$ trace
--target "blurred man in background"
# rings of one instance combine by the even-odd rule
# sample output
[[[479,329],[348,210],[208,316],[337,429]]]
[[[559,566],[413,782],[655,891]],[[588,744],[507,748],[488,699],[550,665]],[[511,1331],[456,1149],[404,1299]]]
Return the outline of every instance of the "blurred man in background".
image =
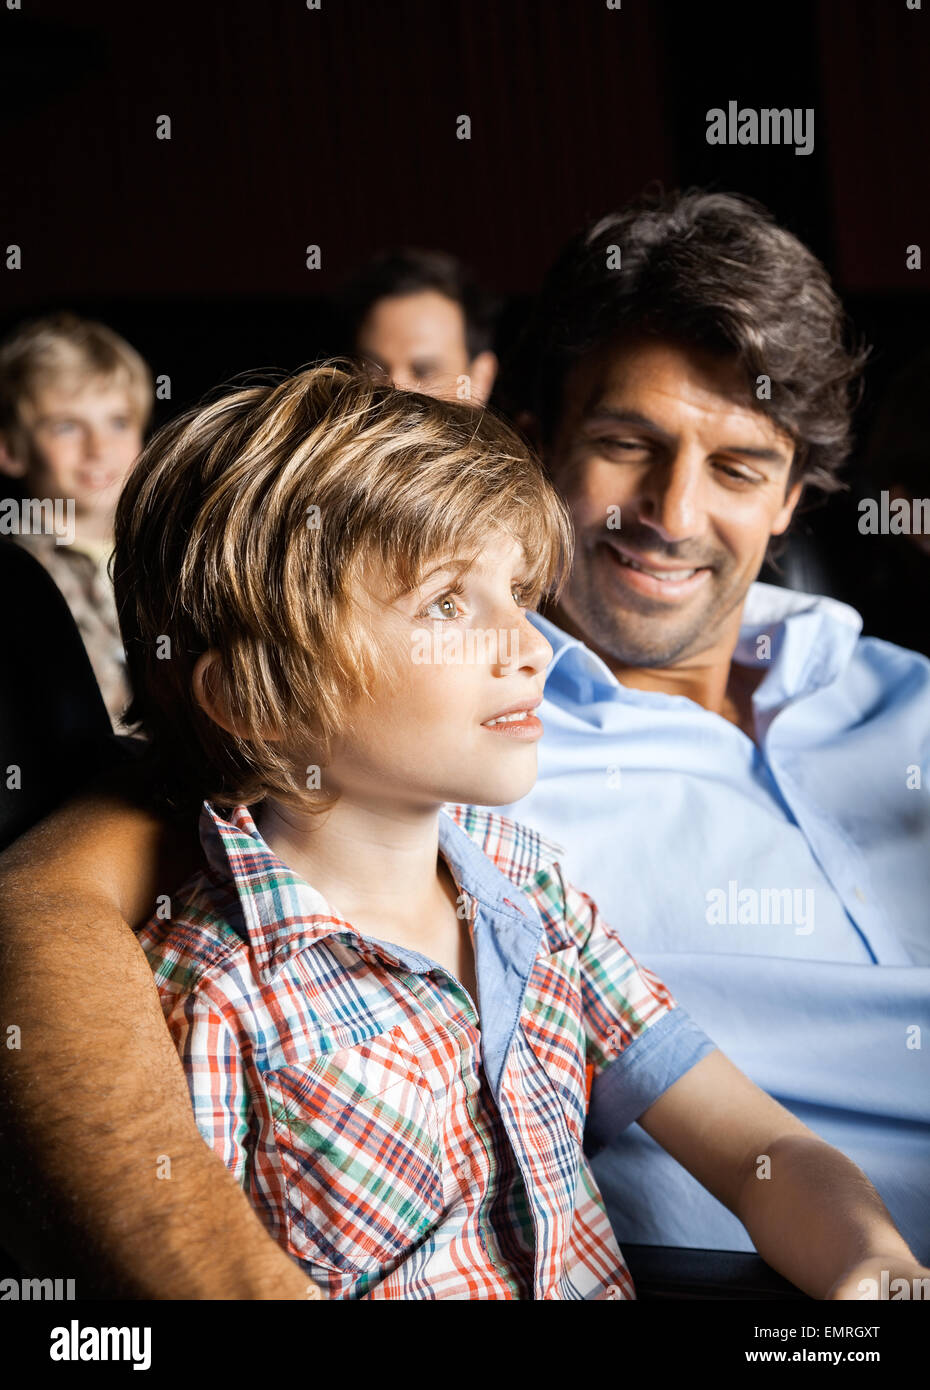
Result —
[[[454,257],[437,251],[402,249],[383,253],[373,258],[345,288],[340,301],[345,339],[356,356],[395,386],[453,400],[470,400],[481,405],[489,399],[499,366],[492,345],[492,305],[463,266]]]

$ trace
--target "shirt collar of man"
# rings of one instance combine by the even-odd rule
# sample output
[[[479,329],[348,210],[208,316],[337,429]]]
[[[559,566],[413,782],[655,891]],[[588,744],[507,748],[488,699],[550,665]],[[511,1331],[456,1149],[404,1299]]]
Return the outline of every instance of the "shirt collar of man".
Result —
[[[210,869],[236,892],[239,912],[229,911],[232,929],[248,941],[262,979],[269,983],[287,960],[304,948],[335,934],[348,934],[357,948],[390,964],[415,968],[427,960],[413,952],[362,936],[318,891],[285,865],[264,842],[246,806],[236,806],[225,819],[206,801],[201,811],[200,838]],[[470,915],[482,906],[497,923],[514,930],[525,946],[541,936],[542,925],[534,906],[492,860],[493,843],[486,852],[458,822],[475,808],[458,808],[450,803],[450,811],[443,807],[439,819],[439,845]],[[554,861],[561,848],[535,834],[521,837],[528,847],[518,868],[529,880],[537,866]],[[489,830],[501,819],[477,808],[476,819]]]
[[[751,586],[745,601],[740,636],[733,658],[741,665],[767,668],[753,700],[758,711],[780,709],[787,701],[807,696],[835,682],[847,667],[861,631],[862,619],[852,607],[836,600],[757,582]],[[681,697],[663,693],[635,690],[620,683],[599,656],[546,618],[534,613],[531,619],[553,647],[553,656],[546,673],[546,696],[550,695],[550,682],[570,691],[579,704],[592,702],[606,693],[632,703],[674,709]]]

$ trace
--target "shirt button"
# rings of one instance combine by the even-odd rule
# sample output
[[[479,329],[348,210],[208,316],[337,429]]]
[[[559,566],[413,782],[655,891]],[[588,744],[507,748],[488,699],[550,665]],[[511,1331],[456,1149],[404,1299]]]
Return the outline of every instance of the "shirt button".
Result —
[[[865,895],[860,887],[858,885],[854,887],[854,893],[856,897],[860,902],[865,903],[866,899]]]

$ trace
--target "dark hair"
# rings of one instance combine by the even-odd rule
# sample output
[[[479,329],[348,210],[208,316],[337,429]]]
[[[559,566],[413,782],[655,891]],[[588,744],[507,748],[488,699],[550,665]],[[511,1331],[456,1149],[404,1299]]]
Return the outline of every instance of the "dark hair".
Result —
[[[492,347],[495,307],[491,297],[481,290],[467,269],[455,257],[439,251],[402,248],[380,253],[368,262],[344,287],[337,299],[337,306],[347,350],[352,351],[363,321],[375,303],[381,299],[434,290],[460,305],[465,322],[466,344],[470,359]]]
[[[844,486],[835,475],[849,452],[854,389],[867,357],[867,348],[856,340],[823,265],[795,236],[775,223],[770,213],[755,201],[736,195],[691,190],[644,197],[620,212],[603,217],[569,242],[548,274],[509,367],[509,406],[533,412],[546,443],[553,438],[561,411],[565,379],[576,362],[611,341],[645,334],[736,356],[746,372],[747,399],[794,439],[796,452],[791,476],[830,493]],[[756,398],[756,378],[765,373],[771,380],[771,400]]]

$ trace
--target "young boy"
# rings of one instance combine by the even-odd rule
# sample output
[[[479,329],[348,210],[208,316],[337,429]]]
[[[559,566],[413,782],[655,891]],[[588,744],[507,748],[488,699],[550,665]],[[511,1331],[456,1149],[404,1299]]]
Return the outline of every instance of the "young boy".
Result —
[[[189,1082],[199,1130],[239,1180],[267,1228],[330,1298],[632,1299],[634,1291],[584,1154],[636,1119],[744,1221],[761,1254],[815,1297],[857,1297],[861,1279],[925,1276],[863,1174],[736,1071],[648,971],[638,967],[589,899],[562,878],[558,846],[484,808],[522,796],[536,778],[537,706],[551,649],[525,614],[566,572],[572,541],[565,507],[517,438],[487,413],[381,387],[329,365],[225,397],[168,425],[147,448],[119,501],[114,574],[135,699],[130,714],[147,732],[177,813],[198,812],[206,865],[140,933]]]
[[[153,401],[151,374],[142,358],[125,340],[104,325],[63,313],[23,325],[0,346],[0,472],[15,480],[23,497],[4,499],[0,530],[28,550],[46,567],[67,601],[83,639],[115,729],[131,694],[107,565],[113,545],[113,516],[119,491],[140,452]]]

